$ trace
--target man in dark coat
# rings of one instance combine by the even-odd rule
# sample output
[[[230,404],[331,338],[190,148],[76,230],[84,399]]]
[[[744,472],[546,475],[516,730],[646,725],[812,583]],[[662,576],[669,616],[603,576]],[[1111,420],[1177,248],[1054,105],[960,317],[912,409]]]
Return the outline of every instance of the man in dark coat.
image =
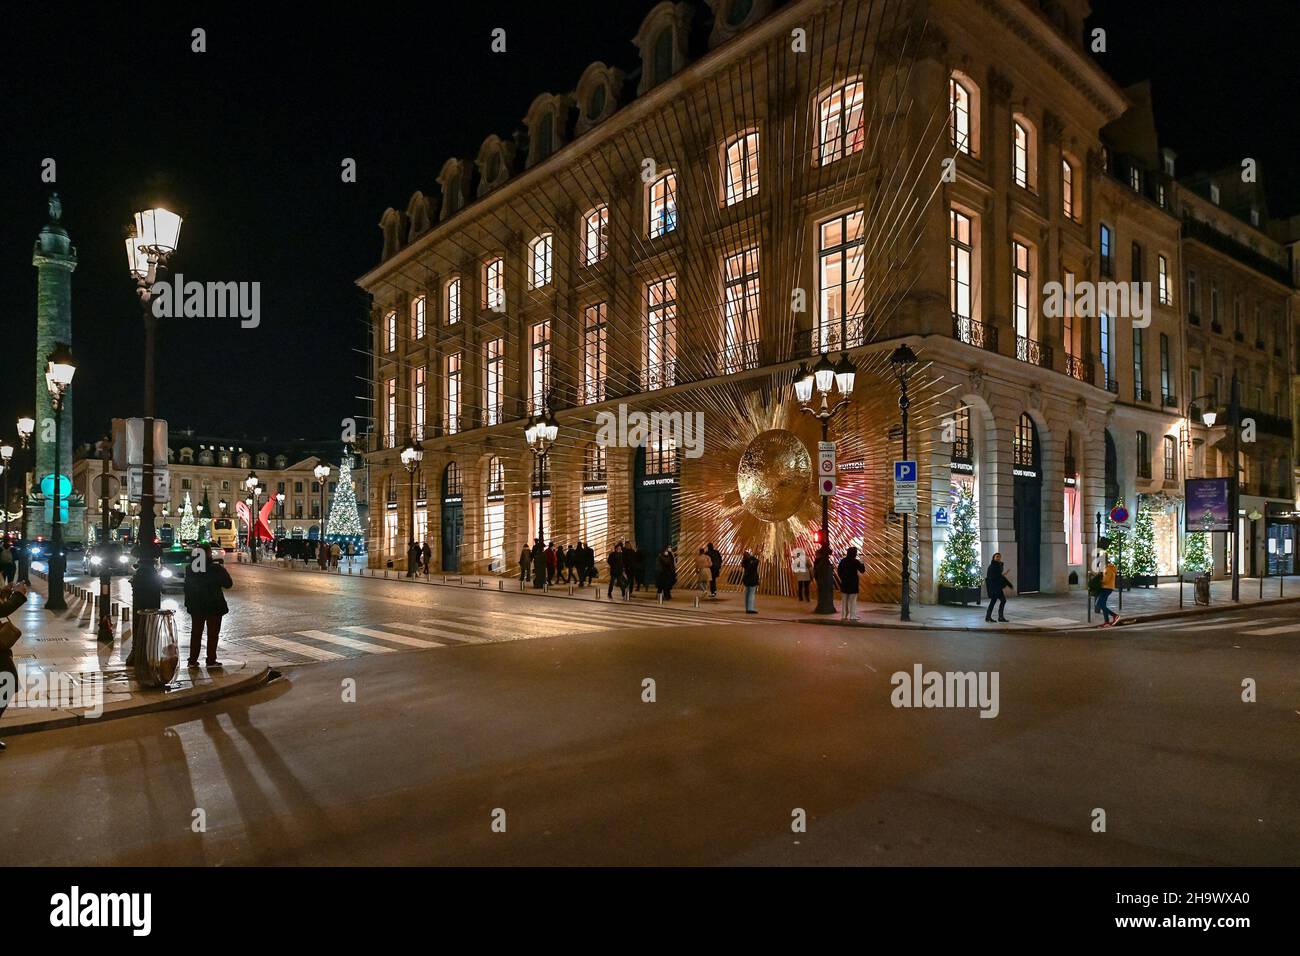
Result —
[[[546,551],[541,538],[537,537],[535,541],[532,552],[533,583],[535,588],[540,588],[546,583]]]
[[[608,554],[607,559],[610,575],[607,591],[607,598],[612,599],[612,592],[616,584],[622,593],[627,592],[624,577],[624,571],[625,555],[622,548],[622,543],[618,541],[612,551]]]
[[[418,571],[420,559],[420,546],[414,542],[411,542],[407,551],[407,568],[406,577],[414,577]]]
[[[707,546],[706,553],[710,560],[710,594],[716,597],[717,587],[717,582],[722,569],[722,555],[711,542]]]
[[[198,652],[202,647],[205,627],[207,631],[207,644],[206,665],[209,669],[222,666],[216,656],[222,618],[230,611],[224,596],[224,590],[233,587],[232,579],[223,564],[212,560],[210,546],[199,545],[202,555],[194,555],[185,573],[184,590],[184,604],[191,617],[191,635],[188,667],[198,667]]]
[[[6,708],[19,689],[19,677],[10,648],[0,648],[0,717],[4,714]],[[27,600],[28,584],[21,580],[0,590],[0,618],[6,618],[24,604]],[[0,751],[5,750],[5,744],[0,740]]]
[[[675,557],[670,547],[666,546],[657,558],[656,580],[657,592],[662,595],[664,600],[671,600],[671,592],[676,580]]]

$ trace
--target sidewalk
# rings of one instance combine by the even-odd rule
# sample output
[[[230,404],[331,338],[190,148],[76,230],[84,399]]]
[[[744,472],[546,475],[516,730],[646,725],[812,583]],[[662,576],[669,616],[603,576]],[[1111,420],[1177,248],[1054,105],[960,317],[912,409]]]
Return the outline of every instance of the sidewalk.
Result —
[[[10,617],[23,634],[12,651],[21,680],[20,696],[12,702],[0,720],[0,740],[17,734],[182,707],[221,698],[265,683],[270,671],[264,663],[223,658],[223,669],[210,674],[202,669],[191,671],[182,666],[172,686],[164,691],[140,687],[125,664],[125,655],[130,653],[131,623],[117,618],[114,644],[98,644],[93,602],[79,590],[68,593],[66,612],[51,612],[45,609],[47,583],[42,572],[30,572],[31,587],[26,604]]]
[[[1008,624],[987,624],[984,620],[985,604],[967,606],[911,605],[909,622],[900,622],[898,604],[859,602],[857,626],[974,631],[1018,632],[1067,631],[1099,625],[1099,615],[1087,616],[1091,603],[1082,586],[1065,595],[1032,594],[1012,597],[1007,604]],[[1122,611],[1118,592],[1111,597],[1110,608],[1120,612],[1126,623],[1223,612],[1242,605],[1300,601],[1300,575],[1239,579],[1240,604],[1232,603],[1230,579],[1212,581],[1209,606],[1195,606],[1191,580],[1182,584],[1182,605],[1177,582],[1165,583],[1156,588],[1140,588],[1124,591]],[[408,586],[431,586],[522,593],[559,600],[607,601],[608,581],[582,587],[559,583],[543,591],[521,586],[518,576],[431,573],[408,579],[402,571],[364,568],[359,558],[350,571],[345,562],[337,569],[322,572],[315,564],[264,562],[240,565],[269,572],[342,575],[401,583]],[[813,601],[802,603],[791,597],[758,596],[759,619],[853,626],[836,615],[814,615],[815,593]],[[665,608],[694,609],[723,618],[743,615],[743,594],[738,590],[720,590],[716,600],[688,588],[677,587]],[[659,605],[652,587],[632,594],[633,604]],[[841,608],[841,596],[836,594],[836,608]],[[616,588],[613,601],[621,601]]]

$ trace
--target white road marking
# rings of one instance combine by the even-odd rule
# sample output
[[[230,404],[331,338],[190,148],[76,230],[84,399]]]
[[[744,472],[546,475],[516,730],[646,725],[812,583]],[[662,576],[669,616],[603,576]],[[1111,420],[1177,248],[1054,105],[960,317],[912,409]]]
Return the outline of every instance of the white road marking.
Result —
[[[437,628],[420,625],[394,621],[388,622],[382,626],[400,628],[418,633],[444,637],[458,641],[469,643],[489,643],[490,639],[477,635],[461,633],[445,628]]]
[[[334,635],[323,631],[315,630],[307,630],[293,633],[319,640],[344,646],[370,653],[386,653],[395,652],[394,648]]]
[[[271,635],[254,635],[244,639],[256,641],[320,661],[343,659],[345,656],[332,651]]]
[[[1259,628],[1259,627],[1254,628],[1241,632],[1245,635],[1254,636],[1269,636],[1287,633],[1295,633],[1300,632],[1300,622],[1294,622],[1290,624]]]
[[[425,648],[446,646],[445,643],[420,639],[361,626],[347,626],[343,629],[363,636],[379,638],[408,646]]]

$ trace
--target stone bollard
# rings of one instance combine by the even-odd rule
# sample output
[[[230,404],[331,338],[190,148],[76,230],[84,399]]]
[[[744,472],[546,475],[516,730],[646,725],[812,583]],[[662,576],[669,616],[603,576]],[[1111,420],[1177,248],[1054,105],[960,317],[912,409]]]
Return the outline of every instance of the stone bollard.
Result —
[[[700,596],[696,595],[694,599],[694,607],[698,609],[700,605]]]

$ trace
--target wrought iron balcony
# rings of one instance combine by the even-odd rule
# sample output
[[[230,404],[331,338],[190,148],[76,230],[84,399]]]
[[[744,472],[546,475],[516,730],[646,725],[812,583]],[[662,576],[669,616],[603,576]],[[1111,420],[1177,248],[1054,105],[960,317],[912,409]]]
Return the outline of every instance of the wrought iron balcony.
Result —
[[[759,362],[758,342],[743,342],[721,350],[717,357],[717,372],[720,376],[756,367]]]
[[[671,387],[676,384],[676,360],[669,361],[649,366],[645,369],[644,379],[642,383],[642,391],[651,391]]]
[[[1035,339],[1024,336],[1017,335],[1017,358],[1021,361],[1047,368],[1052,368],[1053,351],[1051,347]]]
[[[993,352],[998,352],[998,331],[995,326],[967,317],[953,314],[953,336],[960,341]]]
[[[1162,394],[1162,405],[1165,407],[1177,407],[1177,399],[1175,395],[1171,393]]]
[[[1151,402],[1151,394],[1149,389],[1140,388],[1135,386],[1134,393],[1134,400],[1138,402]]]
[[[1091,384],[1093,380],[1094,365],[1090,360],[1072,355],[1066,354],[1066,374],[1075,379]]]

